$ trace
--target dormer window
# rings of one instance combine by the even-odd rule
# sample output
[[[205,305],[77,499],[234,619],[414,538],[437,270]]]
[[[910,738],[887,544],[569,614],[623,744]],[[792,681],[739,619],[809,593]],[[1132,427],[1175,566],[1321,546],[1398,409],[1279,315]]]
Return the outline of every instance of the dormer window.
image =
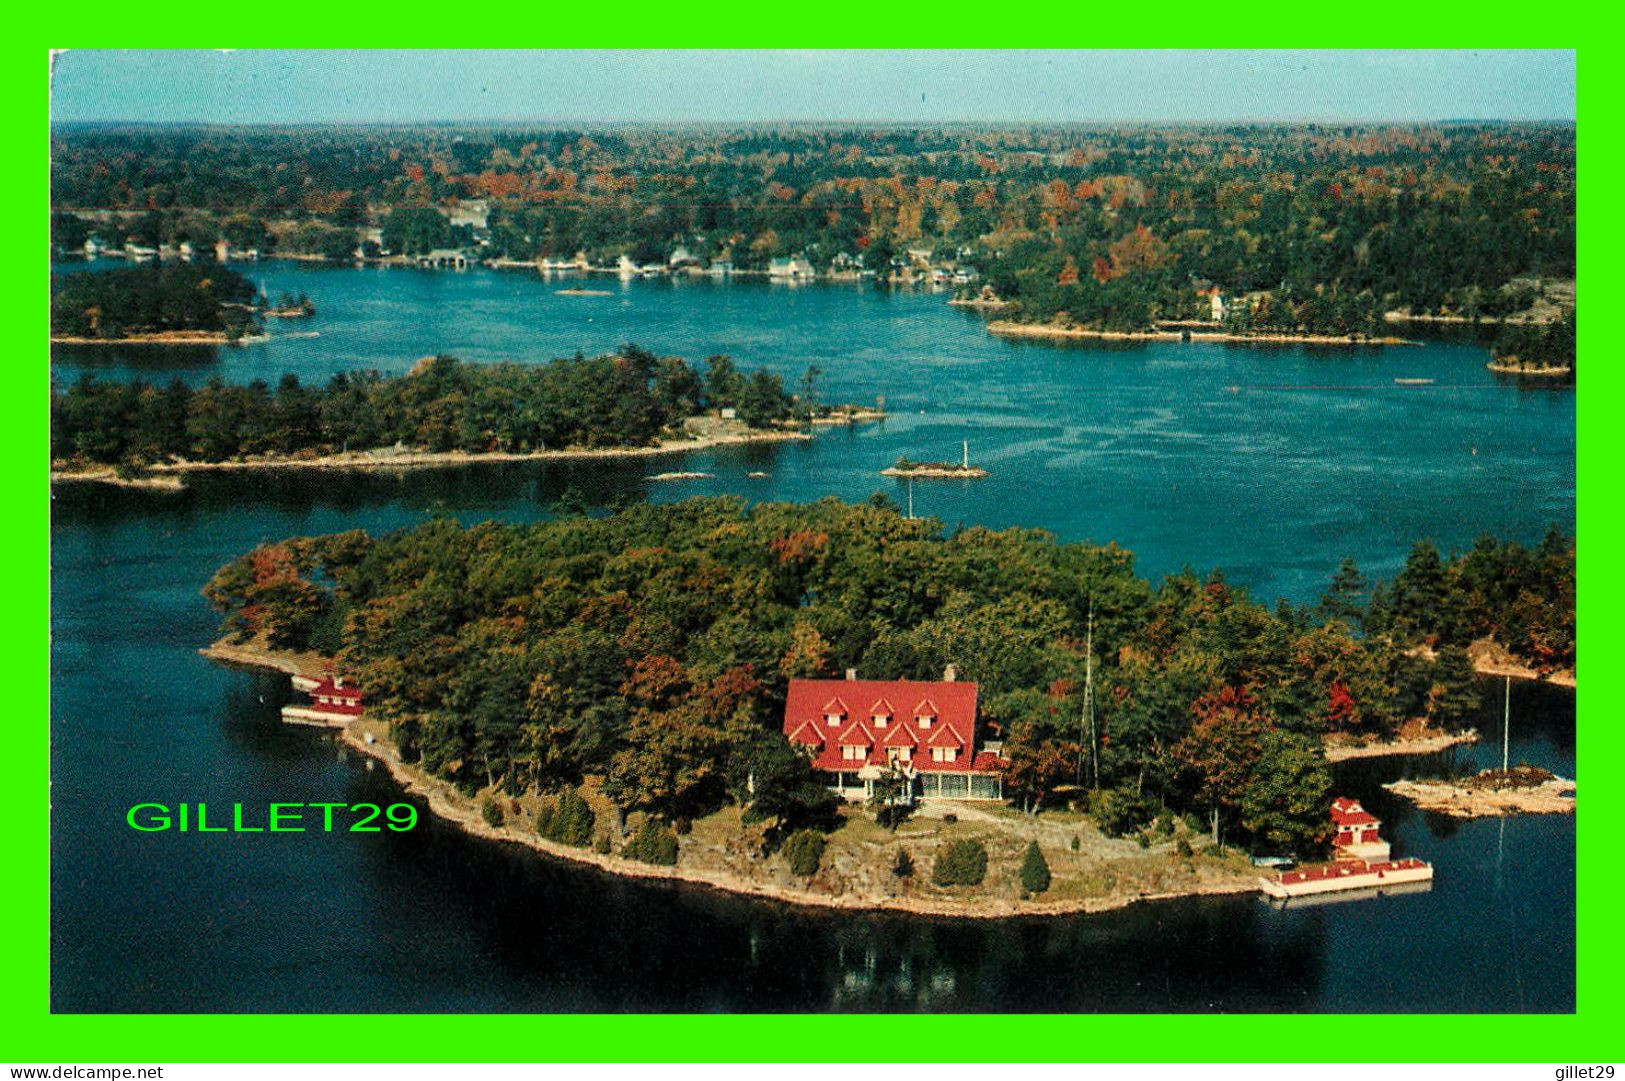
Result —
[[[843,745],[842,750],[842,758],[846,760],[864,760],[867,756],[867,748],[855,745]]]
[[[872,717],[877,728],[886,728],[890,719],[890,714],[877,714]]]
[[[952,762],[957,759],[957,747],[940,747],[932,747],[932,760],[939,763]]]
[[[826,717],[827,724],[831,726],[835,726],[840,724],[842,719],[842,715],[837,713],[828,713]]]
[[[917,717],[916,720],[921,729],[929,729],[932,725],[935,719],[932,715],[926,714]]]

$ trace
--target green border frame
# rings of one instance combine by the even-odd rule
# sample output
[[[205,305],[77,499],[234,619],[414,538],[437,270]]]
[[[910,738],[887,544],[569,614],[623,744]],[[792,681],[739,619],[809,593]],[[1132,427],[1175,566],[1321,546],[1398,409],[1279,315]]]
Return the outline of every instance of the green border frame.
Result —
[[[780,7],[755,0],[711,0],[701,9],[637,2],[535,10],[539,24],[508,23],[513,11],[492,10],[482,28],[452,38],[441,30],[448,9],[408,0],[376,9],[229,9],[186,0],[156,9],[94,1],[56,14],[17,16],[1,73],[16,153],[1,183],[24,226],[15,240],[29,258],[2,263],[15,323],[24,327],[22,357],[0,368],[7,414],[0,428],[0,493],[14,524],[0,535],[10,566],[4,636],[14,800],[0,886],[5,981],[0,989],[0,1062],[414,1061],[423,1058],[499,1061],[516,1055],[560,1061],[794,1061],[830,1055],[832,1045],[808,1039],[801,1015],[427,1015],[413,1021],[410,1042],[359,1038],[355,1015],[53,1015],[49,1013],[48,812],[49,496],[43,461],[48,440],[44,284],[33,258],[47,248],[48,162],[38,154],[49,105],[41,91],[48,48],[92,38],[91,44],[209,47],[242,37],[266,46],[477,47],[499,37],[505,47],[1104,47],[1252,48],[1326,46],[1577,49],[1585,176],[1604,184],[1619,156],[1617,31],[1600,3],[1553,8],[1502,2],[1405,8],[1277,3],[1179,8],[1135,24],[1136,10],[1055,3],[1004,10],[963,1],[884,8],[855,4]],[[1577,1014],[1560,1016],[1386,1015],[1359,1027],[1374,1038],[1362,1046],[1339,1038],[1323,1015],[1178,1016],[1002,1015],[968,1021],[980,1035],[967,1043],[961,1016],[909,1016],[911,1056],[920,1060],[1101,1061],[1413,1060],[1606,1062],[1617,1057],[1621,937],[1613,911],[1620,878],[1610,840],[1620,784],[1597,772],[1621,758],[1625,721],[1613,716],[1621,679],[1604,665],[1619,641],[1620,580],[1603,569],[1617,519],[1613,450],[1622,403],[1621,376],[1605,363],[1600,323],[1587,321],[1587,384],[1579,404],[1580,480],[1579,527],[1585,538],[1580,615],[1589,663],[1580,712],[1590,788],[1579,844]],[[1595,296],[1611,296],[1618,271],[1618,214],[1590,199],[1579,251]],[[862,1056],[894,1019],[856,1014],[842,1021],[851,1055]]]

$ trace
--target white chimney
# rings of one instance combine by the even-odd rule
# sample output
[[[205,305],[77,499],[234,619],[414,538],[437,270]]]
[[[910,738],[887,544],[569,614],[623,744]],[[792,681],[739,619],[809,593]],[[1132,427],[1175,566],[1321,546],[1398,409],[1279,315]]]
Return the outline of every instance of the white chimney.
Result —
[[[957,681],[957,665],[950,663],[945,668],[942,681],[951,683]]]
[[[849,681],[857,681],[857,672],[856,668],[846,668],[846,679]]]

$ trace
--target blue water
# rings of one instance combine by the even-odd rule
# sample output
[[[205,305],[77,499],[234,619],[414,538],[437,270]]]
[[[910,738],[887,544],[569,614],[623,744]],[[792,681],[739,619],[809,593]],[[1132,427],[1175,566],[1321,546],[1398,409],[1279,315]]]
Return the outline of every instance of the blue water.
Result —
[[[252,271],[271,292],[306,290],[321,310],[309,323],[273,325],[274,333],[321,332],[233,350],[59,349],[57,377],[275,379],[286,369],[313,381],[356,366],[401,371],[426,352],[530,360],[631,342],[696,359],[722,350],[796,379],[810,362],[823,369],[825,399],[869,403],[882,393],[892,414],[883,424],[824,432],[808,444],[724,448],[676,459],[480,466],[397,475],[197,476],[180,496],[65,487],[55,494],[53,529],[53,1006],[60,1011],[459,1010],[1572,1010],[1574,1001],[1574,819],[1551,816],[1450,823],[1385,797],[1379,782],[1438,763],[1383,759],[1340,766],[1338,786],[1384,816],[1397,850],[1436,861],[1439,877],[1429,894],[1278,911],[1249,898],[1192,899],[1092,917],[982,924],[802,912],[698,891],[626,883],[432,827],[410,835],[140,835],[121,827],[130,803],[396,799],[394,786],[323,734],[279,725],[286,680],[221,668],[196,655],[218,623],[197,592],[215,567],[263,540],[358,527],[381,531],[447,512],[463,520],[543,518],[566,487],[601,501],[724,493],[789,500],[908,492],[877,473],[898,456],[951,457],[965,438],[988,480],[915,484],[915,509],[953,524],[1040,525],[1067,539],[1117,540],[1139,553],[1142,574],[1218,566],[1261,596],[1311,600],[1345,554],[1390,577],[1417,536],[1460,547],[1483,530],[1534,542],[1550,523],[1573,528],[1574,393],[1495,380],[1471,341],[1374,352],[1179,345],[1078,349],[997,340],[933,295],[853,289],[633,282],[607,298],[563,298],[535,275],[315,269],[269,263]],[[1516,688],[1513,756],[1574,776],[1574,696],[1546,689]],[[671,485],[647,478],[678,463],[716,477]],[[1435,378],[1434,387],[1396,387],[1394,376]],[[1488,763],[1499,745],[1462,752]]]

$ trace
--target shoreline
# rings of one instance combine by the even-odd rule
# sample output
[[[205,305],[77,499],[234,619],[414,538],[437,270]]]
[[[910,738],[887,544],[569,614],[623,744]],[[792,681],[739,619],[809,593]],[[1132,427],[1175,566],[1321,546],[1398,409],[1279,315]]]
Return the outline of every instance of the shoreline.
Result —
[[[1115,331],[1055,326],[1051,324],[1031,324],[996,320],[988,323],[986,328],[989,333],[1000,336],[1057,339],[1072,338],[1132,342],[1168,341],[1177,342],[1217,342],[1231,344],[1299,344],[1349,347],[1419,345],[1417,341],[1393,336],[1351,339],[1347,336],[1273,333],[1259,334],[1211,333],[1186,335],[1175,331]]]
[[[217,462],[180,461],[156,463],[143,467],[150,476],[128,480],[116,477],[111,466],[98,466],[86,469],[68,469],[52,463],[51,482],[93,482],[121,484],[132,487],[172,488],[180,483],[177,477],[173,485],[149,474],[173,475],[200,472],[301,469],[374,470],[433,468],[497,462],[517,462],[648,457],[743,444],[805,441],[813,438],[811,433],[799,431],[752,431],[682,439],[668,438],[650,446],[582,448],[520,452],[412,451],[361,451],[307,458],[258,456]]]
[[[1325,746],[1324,753],[1326,760],[1334,763],[1348,760],[1365,758],[1432,754],[1458,745],[1480,742],[1481,736],[1475,728],[1456,733],[1443,733],[1439,735],[1412,739],[1398,739],[1365,744]]]
[[[920,478],[972,479],[988,477],[988,471],[979,467],[962,468],[958,467],[947,468],[928,466],[903,469],[893,466],[881,471],[881,475],[891,477]]]
[[[1542,378],[1558,378],[1572,375],[1574,371],[1573,366],[1533,366],[1521,364],[1510,364],[1495,360],[1492,360],[1485,365],[1488,370],[1501,374]]]
[[[1519,788],[1476,788],[1445,780],[1401,780],[1383,784],[1384,789],[1412,802],[1421,810],[1442,813],[1456,818],[1499,817],[1514,814],[1576,814],[1575,780],[1552,776],[1549,780],[1535,786]]]
[[[348,747],[383,765],[406,792],[421,796],[435,816],[468,834],[490,840],[510,842],[542,854],[629,879],[657,880],[702,887],[738,896],[810,908],[844,911],[885,912],[963,919],[998,919],[1092,914],[1120,909],[1140,902],[1257,892],[1256,875],[1203,883],[1189,889],[1112,895],[1056,901],[1022,901],[1007,897],[989,897],[956,902],[938,897],[833,895],[743,879],[730,873],[679,866],[660,866],[546,840],[530,830],[508,826],[494,827],[483,821],[477,800],[457,792],[454,787],[400,760],[393,747],[374,730],[377,726],[364,716],[351,721],[319,725],[335,731]],[[296,677],[317,678],[322,659],[230,645],[223,641],[198,649],[200,656],[233,665],[266,669]]]
[[[230,346],[260,344],[271,340],[271,336],[266,334],[240,336],[235,341],[222,332],[208,331],[170,331],[145,334],[129,335],[118,338],[101,338],[66,335],[50,335],[49,343],[55,345],[121,345]]]

